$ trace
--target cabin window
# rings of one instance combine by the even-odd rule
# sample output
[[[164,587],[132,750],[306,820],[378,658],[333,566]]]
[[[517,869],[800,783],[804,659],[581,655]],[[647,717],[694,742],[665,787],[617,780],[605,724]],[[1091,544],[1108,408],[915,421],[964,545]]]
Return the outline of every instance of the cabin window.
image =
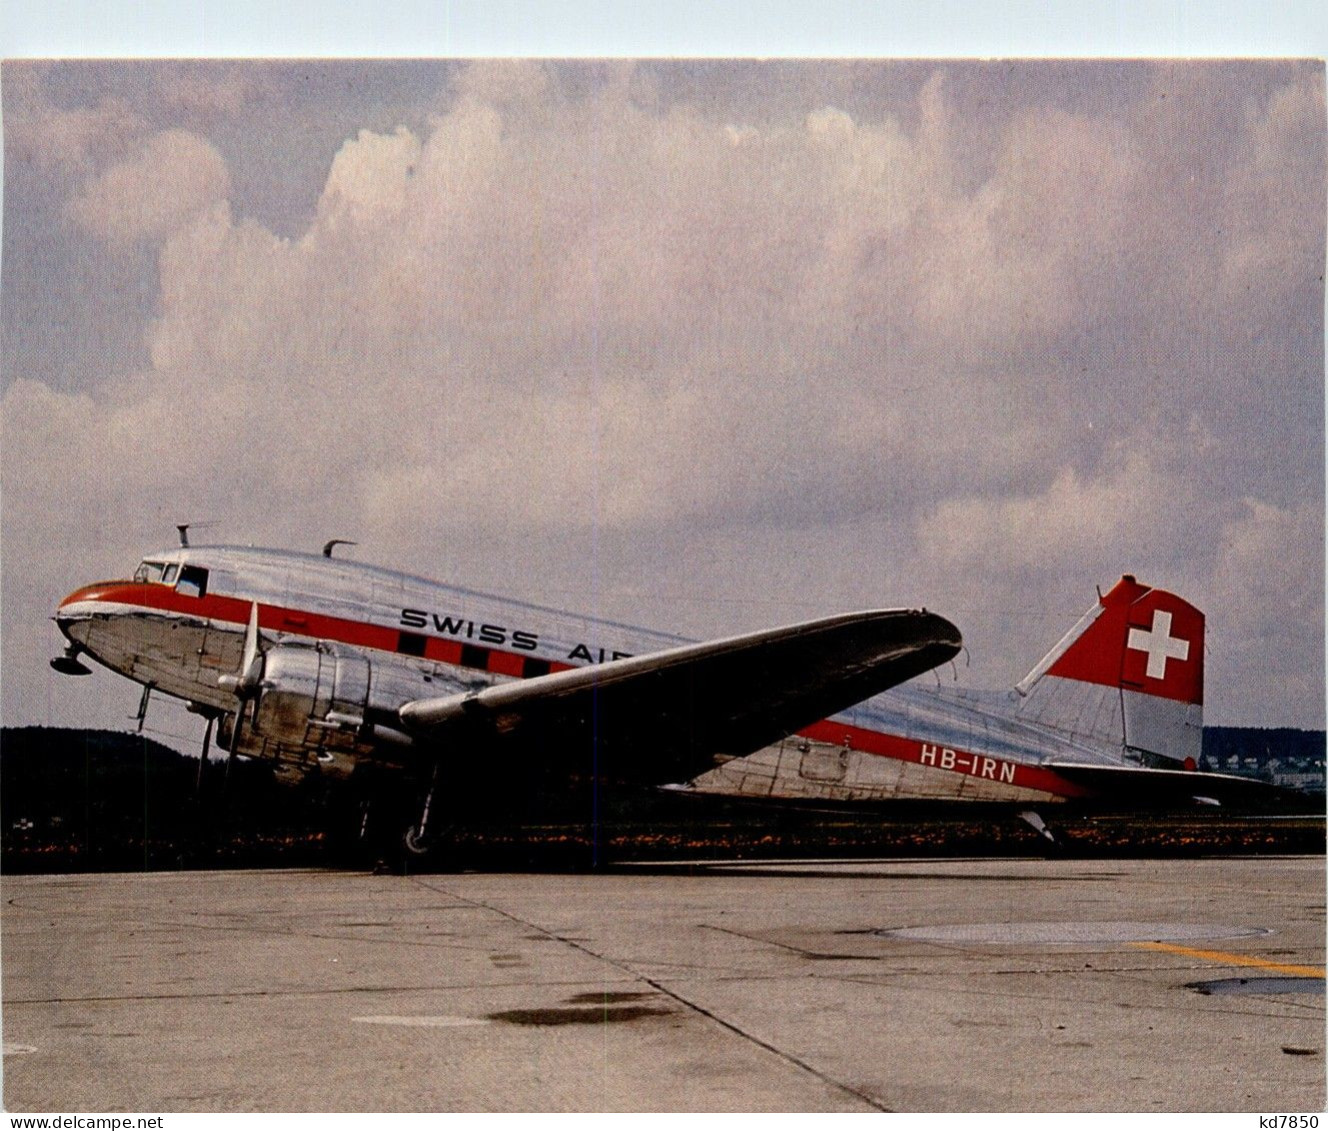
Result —
[[[160,583],[166,563],[145,560],[140,564],[135,572],[133,580],[140,583]]]
[[[186,565],[181,567],[176,588],[177,592],[187,596],[200,598],[206,596],[208,580],[208,570],[197,566]]]
[[[178,566],[175,562],[166,565],[165,569],[162,576],[162,583],[168,585],[175,583]]]

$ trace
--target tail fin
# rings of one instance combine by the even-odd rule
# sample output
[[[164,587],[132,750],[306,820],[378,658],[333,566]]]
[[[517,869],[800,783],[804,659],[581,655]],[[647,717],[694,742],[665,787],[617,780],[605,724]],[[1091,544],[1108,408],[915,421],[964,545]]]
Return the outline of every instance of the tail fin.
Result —
[[[1125,758],[1148,765],[1196,768],[1201,753],[1204,650],[1204,616],[1198,609],[1169,592],[1142,585],[1125,574],[1015,688],[1022,700],[1019,715],[1099,746],[1107,743]]]

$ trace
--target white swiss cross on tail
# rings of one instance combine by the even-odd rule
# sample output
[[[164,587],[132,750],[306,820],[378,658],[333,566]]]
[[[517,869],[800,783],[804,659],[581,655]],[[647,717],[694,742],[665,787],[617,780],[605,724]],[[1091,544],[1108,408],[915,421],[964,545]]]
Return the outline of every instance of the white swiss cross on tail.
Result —
[[[1156,609],[1153,616],[1152,628],[1148,631],[1138,628],[1130,628],[1126,647],[1147,653],[1146,674],[1148,678],[1161,680],[1165,678],[1167,659],[1175,659],[1182,662],[1188,659],[1190,646],[1188,641],[1171,635],[1172,613]]]

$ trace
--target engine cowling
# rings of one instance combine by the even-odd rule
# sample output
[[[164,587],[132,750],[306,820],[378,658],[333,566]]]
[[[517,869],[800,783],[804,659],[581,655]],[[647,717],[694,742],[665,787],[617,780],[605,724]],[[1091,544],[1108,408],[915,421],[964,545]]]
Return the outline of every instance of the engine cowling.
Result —
[[[255,731],[282,740],[298,735],[304,744],[316,736],[308,732],[352,733],[363,727],[369,700],[372,672],[371,661],[363,654],[323,644],[309,647],[284,645],[273,648],[266,657],[263,679],[263,688],[254,717]]]
[[[281,644],[269,649],[264,658],[261,688],[234,753],[275,760],[290,769],[315,769],[348,775],[358,757],[374,754],[383,743],[366,718],[372,705],[373,665],[369,657],[358,651],[326,642],[313,645]],[[218,731],[218,742],[229,751],[234,731],[234,715],[224,716]]]

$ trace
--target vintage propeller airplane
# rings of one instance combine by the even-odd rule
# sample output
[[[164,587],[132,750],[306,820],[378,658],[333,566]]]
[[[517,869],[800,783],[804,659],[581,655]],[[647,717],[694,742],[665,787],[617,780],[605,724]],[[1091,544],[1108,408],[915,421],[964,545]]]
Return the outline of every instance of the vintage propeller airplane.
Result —
[[[62,600],[54,617],[69,644],[51,666],[68,675],[88,674],[84,655],[144,686],[143,713],[153,692],[181,698],[207,719],[203,758],[213,729],[228,754],[268,760],[282,776],[369,777],[410,801],[402,842],[407,852],[425,852],[438,825],[466,818],[498,784],[533,795],[552,784],[663,786],[689,793],[856,807],[916,799],[1003,802],[1045,831],[1035,807],[1068,800],[1124,802],[1128,805],[1214,803],[1248,792],[1248,780],[1196,771],[1202,730],[1204,616],[1177,596],[1123,576],[1010,693],[985,693],[905,682],[956,656],[962,636],[949,621],[924,609],[857,612],[701,643],[480,593],[332,556],[336,539],[319,554],[226,546],[189,546],[183,530],[179,547],[147,556],[130,579],[91,584]]]

